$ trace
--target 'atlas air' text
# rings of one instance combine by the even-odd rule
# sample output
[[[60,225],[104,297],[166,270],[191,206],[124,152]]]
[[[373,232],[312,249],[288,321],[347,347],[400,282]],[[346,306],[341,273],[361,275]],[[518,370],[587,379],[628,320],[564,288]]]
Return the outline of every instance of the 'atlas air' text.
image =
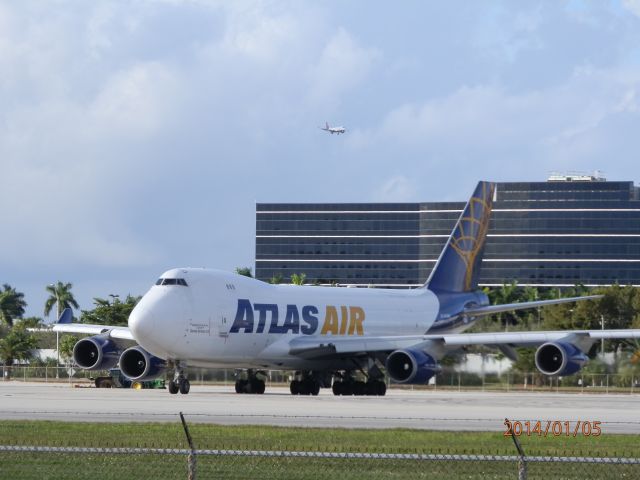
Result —
[[[238,299],[237,312],[230,333],[238,333],[242,331],[245,333],[296,334],[312,335],[316,333],[320,325],[320,309],[312,305],[307,305],[300,307],[294,304],[287,304],[283,317],[277,304],[257,303],[252,303],[247,299]],[[323,335],[364,335],[364,326],[365,314],[364,309],[358,306],[340,306],[326,305],[323,312],[324,318],[319,333]]]

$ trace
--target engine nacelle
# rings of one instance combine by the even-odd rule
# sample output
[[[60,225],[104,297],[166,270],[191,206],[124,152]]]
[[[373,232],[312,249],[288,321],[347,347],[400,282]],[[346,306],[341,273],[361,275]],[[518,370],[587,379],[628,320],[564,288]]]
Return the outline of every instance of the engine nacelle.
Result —
[[[135,346],[124,351],[120,357],[119,363],[122,374],[131,380],[135,381],[137,380],[142,381],[155,379],[166,371],[166,361],[154,356],[139,346]]]
[[[112,368],[117,364],[120,353],[120,350],[114,342],[105,336],[95,336],[82,339],[77,342],[73,349],[73,358],[76,364],[83,369],[92,370],[106,370]]]
[[[424,352],[415,350],[396,350],[387,357],[386,364],[386,369],[391,379],[398,383],[409,384],[426,384],[429,379],[441,371],[441,368],[433,357]]]
[[[557,375],[562,376],[574,374],[580,370],[588,361],[588,357],[578,348],[572,344],[561,342],[547,342],[539,347],[535,354],[535,364],[539,371],[547,375]]]

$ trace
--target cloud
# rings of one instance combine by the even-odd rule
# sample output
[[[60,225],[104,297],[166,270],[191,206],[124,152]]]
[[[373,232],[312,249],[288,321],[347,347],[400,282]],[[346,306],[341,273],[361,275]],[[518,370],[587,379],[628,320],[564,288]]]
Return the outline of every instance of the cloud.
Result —
[[[136,64],[124,71],[116,73],[110,77],[89,107],[88,114],[102,134],[110,130],[117,130],[121,135],[146,136],[153,134],[170,118],[172,113],[170,104],[178,103],[180,95],[180,86],[177,77],[167,66],[156,62]]]
[[[205,265],[229,269],[253,262],[254,201],[384,201],[461,200],[480,177],[495,180],[543,179],[547,169],[576,169],[607,160],[606,172],[628,179],[637,145],[638,111],[637,31],[630,15],[587,5],[568,15],[564,4],[525,8],[506,1],[490,11],[472,2],[458,4],[418,2],[409,10],[386,5],[332,4],[291,1],[149,0],[127,3],[58,1],[55,6],[35,0],[0,3],[0,194],[5,235],[0,237],[0,269],[7,280],[20,276],[39,284],[51,282],[63,268],[87,292],[105,285],[146,285],[145,278],[176,265]],[[346,125],[348,133],[339,137],[326,135],[316,127],[326,120]],[[602,19],[595,22],[576,21],[575,16]]]
[[[634,15],[638,17],[640,17],[640,0],[623,0],[622,2],[622,6]]]
[[[341,95],[356,87],[367,77],[376,61],[381,57],[378,49],[361,47],[357,43],[347,31],[341,28],[330,38],[323,50],[317,63],[311,70],[310,100],[312,105],[339,104]]]
[[[416,189],[411,180],[410,180],[403,175],[395,175],[390,178],[380,187],[373,193],[373,201],[378,202],[407,202],[416,201]]]

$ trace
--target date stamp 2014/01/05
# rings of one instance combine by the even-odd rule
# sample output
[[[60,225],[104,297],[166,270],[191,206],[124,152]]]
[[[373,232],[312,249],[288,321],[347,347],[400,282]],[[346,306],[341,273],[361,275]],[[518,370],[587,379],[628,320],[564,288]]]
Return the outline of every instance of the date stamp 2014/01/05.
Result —
[[[505,429],[503,432],[503,436],[525,436],[554,437],[564,436],[567,437],[576,437],[580,435],[587,437],[590,436],[597,437],[602,434],[601,425],[602,421],[584,421],[582,420],[572,421],[550,420],[516,421],[504,420]]]

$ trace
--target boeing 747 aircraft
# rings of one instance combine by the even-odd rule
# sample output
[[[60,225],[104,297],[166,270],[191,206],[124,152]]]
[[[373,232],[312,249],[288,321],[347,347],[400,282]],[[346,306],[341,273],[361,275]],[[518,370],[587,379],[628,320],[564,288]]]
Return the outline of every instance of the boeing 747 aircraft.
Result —
[[[290,370],[296,372],[290,386],[291,394],[318,395],[320,388],[332,388],[335,395],[385,395],[384,372],[396,383],[424,384],[440,371],[439,361],[450,352],[471,345],[485,345],[499,349],[512,359],[515,355],[514,346],[536,347],[535,360],[537,368],[546,375],[568,375],[578,372],[588,360],[585,354],[598,339],[640,338],[640,330],[549,331],[460,334],[481,317],[502,312],[598,298],[589,296],[490,306],[487,296],[476,287],[496,185],[480,181],[456,224],[427,282],[418,289],[362,289],[309,286],[271,285],[258,280],[223,271],[195,268],[177,268],[165,272],[142,298],[129,317],[128,328],[69,323],[72,315],[63,313],[53,330],[93,335],[77,341],[72,355],[78,366],[87,369],[108,369],[119,363],[122,373],[133,381],[148,380],[172,372],[168,392],[187,394],[191,386],[184,372],[186,366],[236,368],[241,372],[236,381],[236,393],[264,393],[265,369]],[[356,380],[360,371],[367,382]]]

